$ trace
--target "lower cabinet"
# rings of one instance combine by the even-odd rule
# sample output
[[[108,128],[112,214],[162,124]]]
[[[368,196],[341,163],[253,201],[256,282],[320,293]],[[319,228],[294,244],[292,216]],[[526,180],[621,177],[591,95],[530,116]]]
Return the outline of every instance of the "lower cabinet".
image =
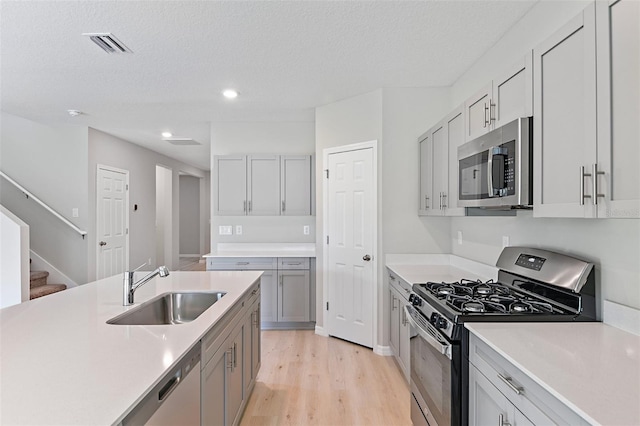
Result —
[[[220,325],[208,333],[202,340],[201,395],[201,413],[202,425],[237,425],[254,385],[260,365],[260,290],[257,285],[232,311],[223,318]]]
[[[262,270],[263,274],[261,278],[261,328],[266,329],[313,329],[315,325],[315,309],[314,258],[284,258],[207,258],[207,270]]]
[[[390,336],[389,345],[407,381],[410,381],[410,325],[406,316],[404,306],[409,304],[408,299],[411,286],[390,272],[388,276],[389,284],[388,290],[390,304],[389,313],[390,311],[389,330]]]
[[[576,426],[589,424],[577,414],[544,388],[534,381],[525,373],[505,359],[492,348],[471,333],[469,340],[469,425],[505,425],[517,426],[562,424]]]

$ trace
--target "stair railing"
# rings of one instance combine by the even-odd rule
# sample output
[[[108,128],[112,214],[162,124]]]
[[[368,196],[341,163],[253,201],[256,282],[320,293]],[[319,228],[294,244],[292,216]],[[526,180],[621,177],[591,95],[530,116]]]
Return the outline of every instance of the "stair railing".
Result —
[[[82,230],[75,225],[59,213],[53,209],[44,202],[6,174],[0,170],[0,175],[22,192],[23,192],[26,197],[31,199],[40,205],[52,214],[74,230],[84,238],[87,233],[87,231]]]

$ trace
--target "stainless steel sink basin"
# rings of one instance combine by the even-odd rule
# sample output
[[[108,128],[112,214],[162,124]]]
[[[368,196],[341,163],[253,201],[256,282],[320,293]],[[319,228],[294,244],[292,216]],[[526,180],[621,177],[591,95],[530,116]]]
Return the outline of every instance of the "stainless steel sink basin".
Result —
[[[172,292],[160,295],[144,303],[139,306],[113,318],[107,321],[108,324],[127,325],[160,325],[181,324],[190,322],[194,320],[226,294],[225,292]]]

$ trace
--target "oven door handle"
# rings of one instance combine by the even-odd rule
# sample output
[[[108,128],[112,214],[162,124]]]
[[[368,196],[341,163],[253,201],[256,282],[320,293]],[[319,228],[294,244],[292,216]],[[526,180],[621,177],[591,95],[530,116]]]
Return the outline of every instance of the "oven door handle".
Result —
[[[452,346],[446,339],[441,336],[437,329],[427,322],[424,318],[413,306],[405,305],[404,308],[406,316],[409,321],[419,335],[433,347],[446,357],[451,360],[452,358],[451,350]],[[424,324],[419,324],[416,316],[419,316]]]

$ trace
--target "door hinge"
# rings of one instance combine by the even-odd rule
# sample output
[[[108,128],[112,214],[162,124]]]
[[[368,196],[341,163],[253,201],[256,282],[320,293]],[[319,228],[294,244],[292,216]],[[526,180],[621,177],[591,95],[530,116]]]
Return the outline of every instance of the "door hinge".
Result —
[[[329,169],[325,169],[326,175],[327,180],[329,177]]]
[[[326,309],[328,312],[329,308],[329,302],[326,302]]]

